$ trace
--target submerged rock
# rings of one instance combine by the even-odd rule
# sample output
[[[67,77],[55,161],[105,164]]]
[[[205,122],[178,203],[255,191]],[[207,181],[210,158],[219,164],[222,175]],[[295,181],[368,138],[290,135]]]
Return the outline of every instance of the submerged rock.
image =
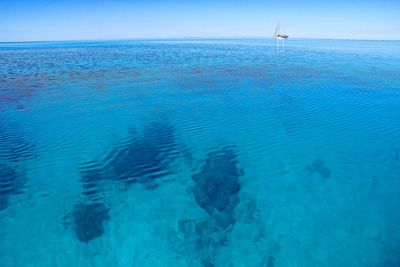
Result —
[[[306,171],[307,170],[311,173],[316,173],[320,174],[320,176],[326,179],[330,178],[331,172],[331,171],[326,165],[324,161],[320,159],[317,159],[310,165],[306,167]]]
[[[74,210],[72,214],[73,218],[76,236],[80,241],[86,243],[90,241],[103,235],[104,231],[104,222],[110,219],[108,212],[108,208],[102,203],[93,203],[91,204],[80,204],[76,205]]]

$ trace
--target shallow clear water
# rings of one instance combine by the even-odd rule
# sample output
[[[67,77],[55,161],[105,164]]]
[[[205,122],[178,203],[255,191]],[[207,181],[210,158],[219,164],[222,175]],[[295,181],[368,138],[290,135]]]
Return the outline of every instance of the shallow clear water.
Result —
[[[0,43],[0,266],[263,266],[271,267],[320,266],[400,266],[400,42],[372,41],[289,40],[282,47],[270,40],[162,40],[158,41],[34,43]]]

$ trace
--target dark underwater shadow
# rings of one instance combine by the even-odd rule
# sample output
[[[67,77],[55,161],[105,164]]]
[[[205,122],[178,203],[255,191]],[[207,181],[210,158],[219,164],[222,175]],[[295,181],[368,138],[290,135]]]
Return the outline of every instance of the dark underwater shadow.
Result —
[[[103,203],[99,202],[95,203],[80,203],[75,206],[72,215],[74,227],[75,234],[77,239],[82,242],[86,243],[103,235],[104,231],[104,223],[110,219],[109,212],[109,208]]]
[[[185,240],[192,245],[202,265],[207,266],[214,266],[214,261],[219,249],[228,244],[228,237],[236,222],[235,213],[235,209],[240,202],[239,195],[241,188],[239,177],[243,175],[243,171],[237,167],[238,160],[233,146],[222,146],[221,148],[208,154],[205,163],[199,173],[193,175],[192,180],[194,181],[193,194],[195,201],[199,207],[206,211],[208,217],[198,221],[185,219],[178,222],[179,229],[184,236]]]
[[[4,119],[0,118],[0,161],[2,162],[17,163],[25,159],[31,159],[36,157],[34,153],[34,147],[31,142],[27,140],[25,133],[16,125],[11,123]]]
[[[144,130],[142,136],[139,136],[132,131],[128,140],[117,146],[106,156],[104,162],[91,162],[84,164],[81,170],[81,177],[83,200],[85,201],[76,204],[72,213],[75,233],[78,240],[86,243],[103,235],[104,231],[104,223],[110,219],[108,206],[105,199],[101,195],[107,185],[111,186],[116,183],[121,184],[126,187],[136,184],[141,184],[147,190],[153,190],[159,186],[160,178],[172,173],[169,164],[173,161],[177,154],[177,149],[175,139],[175,130],[173,126],[167,122],[159,122],[148,125]]]
[[[310,165],[306,166],[306,170],[311,174],[318,173],[322,178],[326,179],[330,178],[331,174],[331,170],[327,167],[325,162],[321,159],[317,159]]]
[[[6,209],[9,205],[9,200],[12,195],[14,195],[19,194],[23,192],[22,190],[24,185],[24,182],[22,177],[15,169],[8,165],[2,164],[0,164],[0,210],[2,210]]]
[[[23,131],[16,125],[10,123],[2,118],[0,118],[0,211],[6,209],[9,205],[9,201],[12,196],[23,193],[26,179],[24,170],[25,160],[31,159],[36,157],[33,151],[34,149],[33,145],[28,141]]]

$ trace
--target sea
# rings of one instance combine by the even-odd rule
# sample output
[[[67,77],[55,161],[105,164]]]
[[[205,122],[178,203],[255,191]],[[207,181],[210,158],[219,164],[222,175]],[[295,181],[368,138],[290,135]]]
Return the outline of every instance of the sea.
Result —
[[[195,266],[332,267],[400,267],[400,41],[376,41],[293,39],[277,42],[271,39],[167,39],[160,40],[80,41],[13,43],[0,43],[0,263],[1,267],[128,266]]]

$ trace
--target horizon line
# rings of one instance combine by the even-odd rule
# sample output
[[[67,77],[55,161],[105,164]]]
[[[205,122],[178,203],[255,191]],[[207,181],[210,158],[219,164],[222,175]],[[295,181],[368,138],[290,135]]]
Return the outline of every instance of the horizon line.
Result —
[[[175,40],[217,40],[224,39],[228,40],[241,39],[258,39],[262,40],[267,39],[273,39],[273,37],[242,36],[217,37],[202,37],[146,37],[124,38],[117,38],[81,39],[71,39],[37,40],[33,40],[11,41],[0,41],[0,44],[25,43],[34,43],[57,42],[88,42],[111,41],[152,41]],[[400,41],[400,39],[377,39],[339,38],[330,38],[300,37],[292,37],[287,40],[298,40],[302,39],[313,40],[331,40],[354,41]]]

